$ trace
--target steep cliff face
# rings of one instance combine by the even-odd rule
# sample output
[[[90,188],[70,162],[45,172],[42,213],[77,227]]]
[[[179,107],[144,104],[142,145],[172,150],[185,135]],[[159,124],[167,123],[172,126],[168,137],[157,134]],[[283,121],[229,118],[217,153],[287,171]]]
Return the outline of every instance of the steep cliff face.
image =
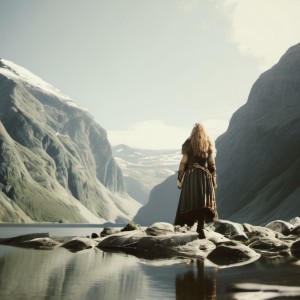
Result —
[[[276,65],[261,75],[252,87],[247,103],[234,114],[230,122],[228,130],[216,141],[217,153],[218,178],[219,186],[217,190],[218,209],[221,217],[240,222],[248,222],[256,224],[265,223],[274,218],[290,219],[296,216],[300,209],[300,118],[300,43],[287,51]]]
[[[140,205],[127,195],[124,184],[123,176],[113,157],[110,145],[107,139],[105,130],[96,123],[88,112],[78,106],[71,99],[28,71],[8,61],[0,59],[0,204],[4,208],[0,214],[0,221],[52,221],[87,222],[120,221],[130,220],[133,215]]]

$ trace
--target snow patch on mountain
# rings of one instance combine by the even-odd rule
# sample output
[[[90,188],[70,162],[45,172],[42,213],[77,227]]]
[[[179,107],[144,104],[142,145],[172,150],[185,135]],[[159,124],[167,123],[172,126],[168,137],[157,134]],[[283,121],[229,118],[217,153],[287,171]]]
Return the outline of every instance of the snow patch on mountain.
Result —
[[[87,110],[82,108],[74,101],[67,95],[61,92],[61,91],[34,74],[28,70],[8,60],[4,59],[0,59],[0,73],[8,78],[13,79],[21,80],[23,82],[28,86],[33,89],[37,89],[38,91],[52,95],[58,98],[68,105],[82,110]]]
[[[115,159],[122,170],[127,188],[129,194],[137,200],[144,204],[148,201],[149,194],[153,187],[159,184],[172,175],[174,175],[177,170],[181,156],[180,150],[155,150],[131,148],[131,147],[124,145],[119,145],[112,148]]]

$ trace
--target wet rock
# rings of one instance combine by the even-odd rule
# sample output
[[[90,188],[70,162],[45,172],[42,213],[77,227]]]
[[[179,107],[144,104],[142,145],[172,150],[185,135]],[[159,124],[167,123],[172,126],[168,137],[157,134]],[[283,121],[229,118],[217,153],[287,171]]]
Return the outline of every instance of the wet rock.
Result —
[[[18,244],[19,247],[23,247],[37,249],[44,249],[46,250],[51,249],[59,245],[60,245],[60,243],[50,238],[46,237],[44,238],[37,238],[27,241],[22,242]]]
[[[120,232],[109,236],[100,241],[97,247],[101,249],[105,248],[112,249],[120,249],[126,251],[132,249],[134,250],[136,248],[136,244],[138,240],[142,237],[146,236],[146,233],[142,230],[134,230],[136,231],[124,232]]]
[[[101,233],[100,234],[101,237],[104,237],[108,235],[119,233],[121,231],[117,228],[115,228],[105,227]]]
[[[194,241],[198,241],[198,233],[190,233],[186,234],[182,234],[167,235],[153,236],[147,236],[143,237],[137,242],[136,249],[136,255],[140,257],[147,258],[169,258],[177,256],[190,257],[204,257],[198,246],[195,248],[186,245]],[[189,251],[187,251],[188,246],[189,247]],[[192,248],[195,250],[192,252]]]
[[[174,228],[174,227],[172,224],[163,222],[156,222],[146,229],[146,230],[147,235],[156,236],[163,235],[167,235],[174,234],[175,233]]]
[[[265,227],[270,229],[276,232],[278,232],[284,235],[289,235],[294,228],[295,227],[291,224],[287,222],[280,220],[275,220],[277,221],[273,221],[267,224]]]
[[[71,251],[71,252],[75,252],[87,249],[90,249],[95,247],[97,243],[91,239],[82,237],[76,237],[71,240],[61,245],[61,247],[63,247]]]
[[[215,231],[223,235],[228,238],[232,239],[241,240],[247,240],[248,238],[244,231],[244,229],[242,225],[238,223],[230,222],[232,221],[222,220],[218,220],[214,222],[214,225]]]
[[[138,257],[151,259],[162,258],[171,258],[176,256],[200,258],[205,256],[199,246],[200,242],[198,239],[198,234],[196,233],[185,234],[175,233],[172,235],[166,235],[152,236],[148,235],[143,231],[136,231],[124,232],[109,236],[99,242],[97,247],[104,250],[106,249],[117,250],[132,254]],[[196,243],[190,243],[196,241]]]
[[[300,239],[296,240],[291,246],[291,251],[292,255],[298,258],[300,258]]]
[[[7,245],[18,246],[27,241],[28,241],[39,238],[49,238],[49,233],[33,233],[35,234],[30,234],[22,235],[15,237],[2,239],[0,240],[0,244]]]
[[[261,256],[250,248],[242,244],[236,242],[230,241],[229,242],[225,242],[217,246],[207,257],[211,261],[216,264],[220,266],[238,265],[248,263],[256,260]]]
[[[260,226],[256,226],[249,224],[245,223],[244,225],[243,223],[244,230],[247,235],[250,239],[255,237],[260,238],[274,238],[276,237],[276,233],[272,230],[268,228]]]
[[[288,252],[289,250],[289,245],[283,241],[278,240],[280,239],[272,238],[265,238],[261,239],[258,239],[254,241],[248,245],[251,249],[253,249],[263,255],[274,255],[274,254],[278,255],[289,256]]]
[[[99,235],[96,233],[92,233],[91,237],[92,239],[99,238]]]
[[[300,287],[290,286],[270,285],[266,285],[254,283],[240,283],[229,286],[226,290],[227,295],[226,299],[284,299],[300,299]]]
[[[141,229],[141,226],[138,224],[132,223],[128,223],[122,230],[121,228],[121,232],[126,231],[130,231],[137,230]]]

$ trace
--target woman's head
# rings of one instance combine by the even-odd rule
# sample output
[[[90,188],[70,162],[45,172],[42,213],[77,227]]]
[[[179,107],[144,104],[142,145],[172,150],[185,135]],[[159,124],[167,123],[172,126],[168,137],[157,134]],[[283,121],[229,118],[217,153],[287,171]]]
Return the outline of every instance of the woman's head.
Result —
[[[213,152],[213,146],[211,141],[208,135],[205,130],[204,126],[202,124],[196,123],[193,128],[190,137],[191,144],[193,151],[194,155],[204,157],[206,157],[209,150]]]

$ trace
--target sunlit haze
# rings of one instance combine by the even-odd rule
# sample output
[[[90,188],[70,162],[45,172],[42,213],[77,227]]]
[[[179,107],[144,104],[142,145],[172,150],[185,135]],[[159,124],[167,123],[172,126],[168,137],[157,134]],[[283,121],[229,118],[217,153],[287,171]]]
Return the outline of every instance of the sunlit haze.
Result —
[[[163,1],[117,0],[113,1],[83,0],[74,1],[70,0],[24,0],[0,1],[0,57],[14,62],[32,72],[68,95],[82,107],[87,109],[99,124],[107,131],[110,142],[114,145],[122,143],[133,147],[155,149],[179,149],[196,122],[203,123],[213,139],[226,130],[231,114],[246,102],[252,85],[260,74],[275,64],[288,48],[300,41],[300,1],[296,0],[167,0]]]

